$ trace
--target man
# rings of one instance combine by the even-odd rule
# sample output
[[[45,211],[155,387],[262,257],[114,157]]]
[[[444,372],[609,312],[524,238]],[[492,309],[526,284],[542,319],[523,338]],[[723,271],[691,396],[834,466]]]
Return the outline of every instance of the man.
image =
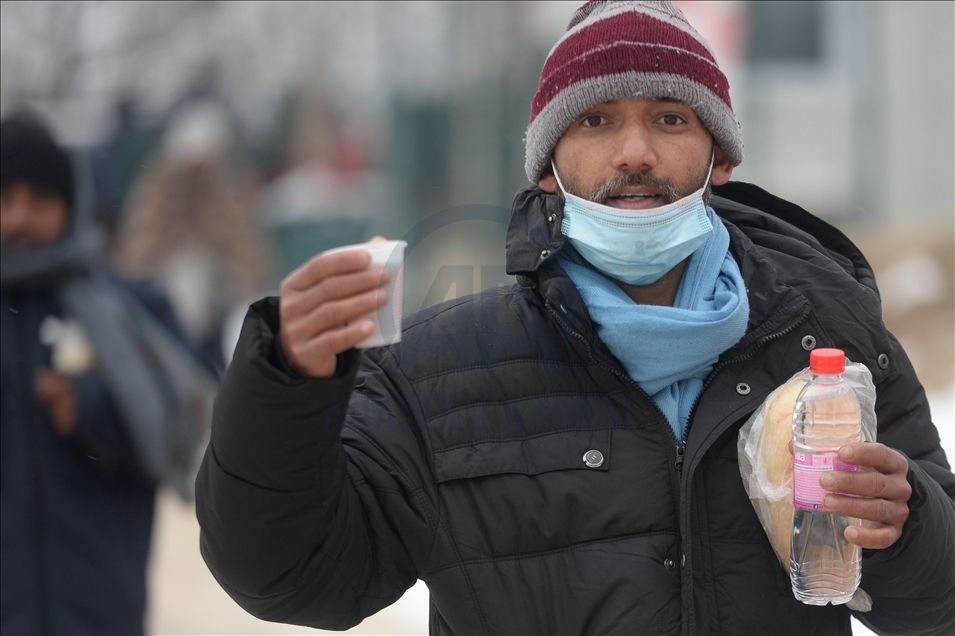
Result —
[[[866,520],[846,537],[864,548],[862,586],[874,603],[859,619],[885,633],[951,633],[955,608],[955,482],[931,421],[925,396],[902,349],[884,329],[871,270],[859,251],[839,232],[791,204],[751,186],[728,183],[743,150],[725,78],[704,42],[670,2],[590,2],[579,10],[545,62],[527,133],[527,175],[536,186],[517,194],[507,240],[507,265],[519,284],[438,305],[407,322],[400,345],[360,353],[352,348],[371,332],[363,315],[381,304],[382,271],[358,251],[316,257],[284,281],[280,297],[254,304],[220,393],[212,438],[196,487],[203,556],[222,585],[244,608],[265,619],[343,629],[395,601],[419,577],[430,586],[432,633],[847,634],[851,631],[847,606],[808,606],[797,601],[742,486],[737,460],[738,430],[770,392],[807,365],[810,349],[835,345],[871,368],[878,392],[879,443],[846,445],[840,457],[864,468],[827,482],[827,509]]]
[[[114,390],[103,374],[104,354],[90,330],[70,307],[68,290],[80,280],[88,291],[96,272],[97,243],[78,216],[72,162],[38,121],[21,114],[0,123],[0,238],[2,242],[2,272],[0,292],[0,404],[2,408],[2,487],[0,531],[2,572],[0,628],[4,634],[142,634],[146,599],[145,574],[153,515],[154,481],[147,477],[119,415]],[[108,286],[123,286],[172,330],[177,330],[168,303],[155,291],[111,278]],[[94,304],[96,299],[80,294],[79,302]]]

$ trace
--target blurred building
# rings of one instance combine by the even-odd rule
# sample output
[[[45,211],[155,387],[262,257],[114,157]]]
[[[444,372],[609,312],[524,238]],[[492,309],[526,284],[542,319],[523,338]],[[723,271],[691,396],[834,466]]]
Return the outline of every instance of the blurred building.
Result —
[[[734,96],[739,101],[747,158],[737,175],[832,219],[872,222],[911,222],[914,214],[922,221],[951,223],[955,206],[955,108],[953,38],[955,4],[930,2],[791,2],[749,3],[747,70]]]
[[[514,192],[525,185],[522,137],[541,64],[579,2],[495,3],[470,2],[330,3],[193,2],[167,3],[4,2],[0,7],[0,111],[26,101],[53,121],[60,137],[82,146],[102,145],[114,130],[158,130],[184,96],[197,90],[220,96],[236,115],[238,161],[257,173],[268,195],[265,215],[283,250],[285,272],[313,251],[366,234],[402,235],[434,213],[463,204],[487,204],[508,208]],[[952,3],[922,2],[677,2],[714,48],[731,81],[734,104],[742,122],[746,159],[733,177],[755,183],[826,218],[872,245],[874,260],[882,262],[879,229],[926,235],[942,254],[950,252],[955,200],[955,105]],[[501,277],[480,281],[479,269],[503,264],[503,226],[472,224],[423,240],[409,260],[411,312],[431,293],[441,266],[473,265],[475,290]],[[951,266],[938,260],[945,293],[920,292],[922,309],[951,297]],[[129,164],[140,170],[147,136],[142,134]],[[319,87],[325,105],[307,109],[309,87]],[[361,169],[348,168],[349,143],[360,159]],[[115,199],[124,187],[114,185],[103,197]],[[130,183],[128,167],[112,180]],[[906,238],[917,252],[923,238]],[[114,124],[117,111],[128,119]]]

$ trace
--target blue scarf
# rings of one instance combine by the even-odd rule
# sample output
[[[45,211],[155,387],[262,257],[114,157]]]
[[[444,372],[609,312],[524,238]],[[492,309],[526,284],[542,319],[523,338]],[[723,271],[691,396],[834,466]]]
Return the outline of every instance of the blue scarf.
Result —
[[[692,407],[720,354],[737,343],[745,333],[749,315],[749,306],[744,283],[738,266],[729,251],[729,233],[709,207],[707,212],[714,227],[714,233],[690,258],[672,307],[636,304],[613,282],[590,266],[572,250],[563,250],[557,258],[574,283],[588,309],[598,335],[623,365],[630,377],[646,391],[665,416],[678,439],[683,440]]]

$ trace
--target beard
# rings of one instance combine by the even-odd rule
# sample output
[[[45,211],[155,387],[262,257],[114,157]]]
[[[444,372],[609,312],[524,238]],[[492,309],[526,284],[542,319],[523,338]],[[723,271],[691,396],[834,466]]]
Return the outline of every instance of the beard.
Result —
[[[564,180],[568,192],[595,203],[604,204],[612,197],[628,186],[642,186],[650,188],[659,193],[665,205],[679,200],[700,189],[705,183],[706,187],[702,196],[704,204],[708,205],[711,193],[711,186],[709,182],[709,161],[701,170],[700,176],[693,180],[694,185],[684,191],[679,188],[668,179],[659,178],[650,173],[619,173],[606,181],[596,185],[590,193],[585,193],[583,188],[576,184],[572,178],[565,176]]]
[[[651,188],[660,194],[665,204],[673,203],[691,192],[695,191],[698,187],[686,193],[682,193],[673,183],[668,180],[655,177],[648,173],[621,173],[607,181],[596,186],[589,199],[596,203],[603,204],[627,186],[642,186]]]

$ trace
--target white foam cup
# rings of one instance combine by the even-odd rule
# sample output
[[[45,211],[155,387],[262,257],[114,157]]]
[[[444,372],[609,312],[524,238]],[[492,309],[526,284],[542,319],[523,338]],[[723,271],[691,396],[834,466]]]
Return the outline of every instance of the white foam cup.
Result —
[[[368,338],[357,344],[356,348],[369,348],[393,344],[401,341],[402,298],[403,292],[403,261],[406,242],[401,240],[373,242],[341,247],[326,251],[326,254],[359,249],[367,251],[371,256],[371,266],[383,266],[390,274],[390,280],[382,288],[388,293],[388,302],[377,310],[361,317],[371,319],[375,326],[375,330]]]

